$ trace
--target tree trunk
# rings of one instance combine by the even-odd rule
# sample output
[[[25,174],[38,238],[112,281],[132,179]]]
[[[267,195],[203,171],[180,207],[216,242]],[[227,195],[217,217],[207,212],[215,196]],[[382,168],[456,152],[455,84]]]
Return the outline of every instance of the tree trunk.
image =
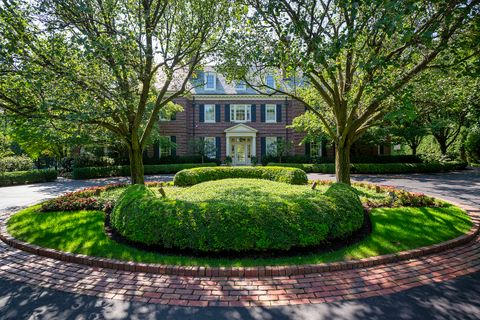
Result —
[[[412,151],[412,155],[414,155],[414,157],[417,153],[417,145],[412,145],[414,146],[410,146]]]
[[[129,149],[130,170],[131,178],[131,184],[144,184],[144,176],[143,155],[143,151],[137,139],[131,139],[133,140],[131,144],[128,149]]]
[[[341,145],[337,143],[335,151],[335,162],[336,182],[344,183],[350,185],[350,146],[346,145]]]
[[[441,153],[444,157],[447,153],[447,147],[448,149],[446,141],[438,141],[440,148]]]

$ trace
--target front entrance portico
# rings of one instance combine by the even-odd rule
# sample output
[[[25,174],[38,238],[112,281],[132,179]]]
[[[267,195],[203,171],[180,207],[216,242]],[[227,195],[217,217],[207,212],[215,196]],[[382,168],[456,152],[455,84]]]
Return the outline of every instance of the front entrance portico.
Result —
[[[256,137],[258,130],[255,129],[243,124],[239,124],[225,130],[226,136],[226,156],[232,157],[232,165],[251,165],[251,158],[256,156]]]

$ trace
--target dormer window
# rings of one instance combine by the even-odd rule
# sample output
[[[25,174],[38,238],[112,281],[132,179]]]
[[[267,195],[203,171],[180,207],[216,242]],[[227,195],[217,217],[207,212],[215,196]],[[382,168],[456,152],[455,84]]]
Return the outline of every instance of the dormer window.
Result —
[[[204,78],[204,84],[205,82],[204,89],[207,90],[216,90],[216,74],[212,72],[206,72]]]
[[[269,89],[272,88],[274,89],[275,87],[275,80],[273,76],[274,75],[267,75],[265,78],[265,83],[266,85]]]
[[[246,83],[243,81],[237,81],[236,83],[236,87],[235,87],[237,91],[245,91],[246,89]]]

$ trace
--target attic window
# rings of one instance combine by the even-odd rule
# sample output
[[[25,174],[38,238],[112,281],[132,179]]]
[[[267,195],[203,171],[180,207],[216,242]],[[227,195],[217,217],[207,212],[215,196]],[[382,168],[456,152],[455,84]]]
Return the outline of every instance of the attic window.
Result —
[[[236,90],[241,91],[245,91],[246,89],[246,83],[243,81],[237,81],[236,84]]]
[[[205,75],[204,82],[205,84],[204,89],[207,90],[216,90],[216,74],[212,72],[206,72]]]

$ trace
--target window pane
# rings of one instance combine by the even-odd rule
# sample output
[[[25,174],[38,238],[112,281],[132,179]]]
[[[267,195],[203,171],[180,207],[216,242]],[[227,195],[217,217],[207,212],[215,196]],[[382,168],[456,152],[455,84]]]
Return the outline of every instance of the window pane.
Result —
[[[167,157],[171,155],[171,148],[170,141],[171,141],[170,137],[166,136],[161,136],[163,137],[160,137],[159,145],[160,149],[160,157]]]
[[[267,75],[266,78],[266,84],[268,87],[275,88],[275,81],[273,76],[271,75]]]
[[[235,120],[238,121],[245,121],[245,109],[244,109],[237,107],[236,110],[236,116]]]
[[[269,122],[276,122],[276,106],[274,105],[267,105],[266,108],[266,121]]]
[[[205,121],[209,121],[214,122],[215,120],[215,106],[213,105],[205,105]]]
[[[205,88],[210,89],[215,89],[215,74],[211,73],[207,73],[205,78]]]
[[[216,144],[215,137],[205,137],[204,140],[204,148],[205,156],[212,159],[216,157]]]
[[[266,137],[265,141],[266,143],[266,154],[268,155],[272,155],[272,156],[276,155],[276,151],[277,151],[276,147],[277,139],[276,137]]]

